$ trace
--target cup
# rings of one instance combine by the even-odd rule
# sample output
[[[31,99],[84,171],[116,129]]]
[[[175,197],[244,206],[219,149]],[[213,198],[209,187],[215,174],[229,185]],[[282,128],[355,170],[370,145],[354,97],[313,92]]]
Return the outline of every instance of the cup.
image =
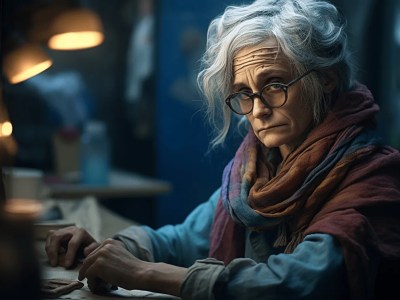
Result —
[[[8,167],[3,169],[3,178],[5,190],[6,199],[13,199],[17,198],[28,199],[34,199],[38,200],[42,199],[43,187],[43,172],[38,169],[28,168]]]

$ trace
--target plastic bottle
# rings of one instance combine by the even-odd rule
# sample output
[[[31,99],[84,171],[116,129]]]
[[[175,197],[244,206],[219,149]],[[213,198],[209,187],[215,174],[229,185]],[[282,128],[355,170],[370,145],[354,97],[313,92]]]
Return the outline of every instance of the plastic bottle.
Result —
[[[83,184],[94,185],[105,185],[109,183],[110,163],[110,154],[111,150],[106,127],[104,122],[98,121],[89,121],[84,128],[81,138],[80,155],[80,161],[81,181]]]

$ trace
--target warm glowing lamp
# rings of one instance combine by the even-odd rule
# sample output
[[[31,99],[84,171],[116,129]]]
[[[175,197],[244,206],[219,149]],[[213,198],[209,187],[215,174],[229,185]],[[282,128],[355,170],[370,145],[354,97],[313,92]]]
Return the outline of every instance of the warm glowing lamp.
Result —
[[[6,76],[11,84],[15,84],[30,78],[36,75],[49,68],[52,64],[52,62],[45,51],[37,44],[26,43],[21,45],[9,52],[5,54],[3,62],[3,70]]]
[[[4,137],[11,136],[13,129],[12,124],[8,121],[7,121],[3,123],[0,123],[0,137]]]
[[[74,50],[94,47],[102,43],[104,39],[102,24],[100,19],[97,14],[90,10],[82,8],[72,8],[62,12],[55,18],[50,26],[51,36],[48,41],[49,48],[59,50]]]

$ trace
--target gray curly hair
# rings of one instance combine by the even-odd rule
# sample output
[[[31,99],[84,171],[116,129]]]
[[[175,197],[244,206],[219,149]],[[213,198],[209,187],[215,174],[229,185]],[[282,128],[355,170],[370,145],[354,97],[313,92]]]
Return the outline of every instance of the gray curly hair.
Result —
[[[210,24],[207,35],[207,48],[202,59],[202,70],[198,76],[198,83],[201,91],[206,98],[207,108],[206,115],[214,129],[214,137],[211,143],[212,147],[222,144],[225,140],[232,122],[232,114],[223,100],[231,93],[232,78],[232,62],[235,55],[239,50],[247,46],[260,44],[268,38],[273,37],[277,40],[280,50],[293,66],[293,72],[299,74],[311,69],[317,70],[302,80],[302,89],[313,110],[314,120],[316,124],[322,120],[330,107],[334,96],[350,88],[353,83],[353,67],[350,61],[350,55],[347,45],[347,36],[345,32],[345,21],[335,6],[326,1],[312,0],[257,0],[250,4],[238,6],[228,6],[223,14],[214,19]],[[327,75],[327,71],[332,69],[336,72],[338,79],[336,90],[329,95],[324,94],[322,82]]]

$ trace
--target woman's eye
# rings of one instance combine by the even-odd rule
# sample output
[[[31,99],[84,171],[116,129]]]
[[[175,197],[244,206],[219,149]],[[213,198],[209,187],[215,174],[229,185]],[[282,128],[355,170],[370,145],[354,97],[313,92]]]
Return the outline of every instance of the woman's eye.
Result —
[[[277,83],[271,83],[270,86],[271,89],[281,89],[281,83],[275,82]]]

